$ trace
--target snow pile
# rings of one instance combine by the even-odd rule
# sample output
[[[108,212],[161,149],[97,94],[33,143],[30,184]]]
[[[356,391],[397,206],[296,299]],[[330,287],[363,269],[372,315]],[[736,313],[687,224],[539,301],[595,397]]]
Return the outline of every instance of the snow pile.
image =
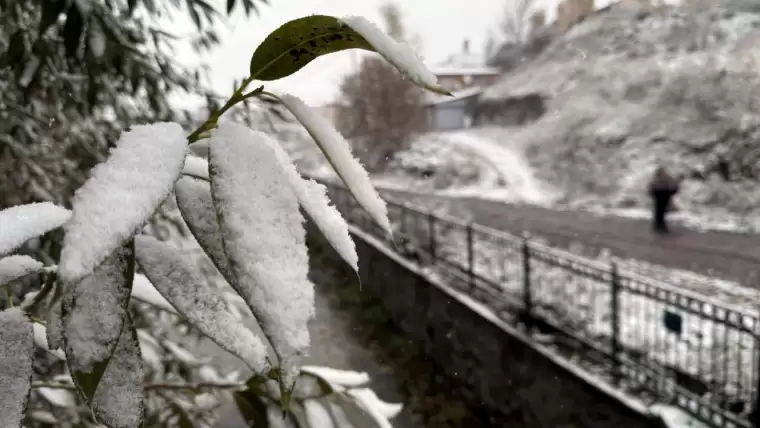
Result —
[[[424,134],[413,141],[409,149],[396,154],[389,165],[388,171],[383,175],[375,178],[375,184],[384,188],[407,190],[411,188],[444,196],[469,196],[513,202],[521,202],[545,205],[551,203],[555,198],[555,192],[547,185],[535,177],[535,172],[519,148],[510,144],[510,139],[502,135],[495,135],[476,130],[453,132]]]

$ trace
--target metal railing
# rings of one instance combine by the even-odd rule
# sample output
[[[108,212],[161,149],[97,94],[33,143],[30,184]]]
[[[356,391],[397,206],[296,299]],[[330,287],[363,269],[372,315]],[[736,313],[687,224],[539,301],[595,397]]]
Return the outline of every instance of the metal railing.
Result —
[[[713,427],[760,427],[758,408],[760,373],[760,325],[756,316],[662,282],[623,270],[614,261],[608,264],[592,260],[536,242],[527,236],[520,237],[432,212],[404,203],[388,201],[388,212],[394,231],[394,243],[396,250],[457,290],[487,305],[505,321],[526,327],[535,338],[601,379],[642,399],[677,406]],[[331,183],[325,183],[336,206],[348,222],[383,240],[390,239],[357,204],[344,187]]]

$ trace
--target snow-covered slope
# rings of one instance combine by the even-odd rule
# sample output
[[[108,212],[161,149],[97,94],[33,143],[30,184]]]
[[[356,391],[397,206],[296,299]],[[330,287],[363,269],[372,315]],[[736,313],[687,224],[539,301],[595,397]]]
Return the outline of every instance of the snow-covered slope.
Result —
[[[740,226],[742,219],[757,217],[760,195],[755,179],[741,178],[728,184],[712,179],[709,171],[717,153],[725,154],[737,174],[742,168],[745,175],[758,175],[760,129],[759,96],[760,80],[760,7],[748,1],[726,1],[705,11],[663,8],[645,12],[612,8],[589,17],[552,44],[540,57],[512,71],[484,93],[483,100],[506,100],[538,93],[545,101],[546,113],[533,123],[502,129],[502,136],[496,138],[522,148],[530,164],[536,168],[538,177],[561,192],[558,204],[571,208],[623,210],[642,216],[648,202],[644,186],[656,164],[665,164],[686,178],[678,203],[685,217],[727,219],[730,227]]]
[[[494,139],[486,132],[465,131],[423,134],[413,141],[409,149],[396,154],[385,174],[375,177],[376,184],[382,187],[430,192],[450,196],[475,196],[512,202],[521,202],[545,205],[553,202],[556,198],[555,192],[547,185],[536,178],[532,169],[526,160],[519,147],[511,147],[508,139]]]

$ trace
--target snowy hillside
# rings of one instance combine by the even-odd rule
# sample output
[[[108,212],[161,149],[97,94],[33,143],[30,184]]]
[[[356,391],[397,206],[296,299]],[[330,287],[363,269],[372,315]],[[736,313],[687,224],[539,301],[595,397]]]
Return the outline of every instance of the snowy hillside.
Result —
[[[710,220],[711,226],[738,227],[747,217],[757,217],[760,198],[757,183],[759,154],[755,147],[760,138],[760,116],[757,109],[760,55],[756,41],[760,35],[760,9],[751,2],[728,1],[707,11],[697,13],[675,8],[664,8],[644,13],[613,8],[591,16],[557,40],[537,59],[509,73],[484,93],[483,100],[505,100],[538,93],[545,101],[545,114],[533,123],[502,129],[498,139],[520,148],[536,171],[537,177],[560,192],[559,205],[574,208],[625,211],[629,214],[642,215],[648,201],[644,188],[650,173],[659,162],[687,178],[677,203],[684,212],[679,216]],[[709,170],[719,152],[727,157],[735,174],[744,176],[729,183],[720,182]]]

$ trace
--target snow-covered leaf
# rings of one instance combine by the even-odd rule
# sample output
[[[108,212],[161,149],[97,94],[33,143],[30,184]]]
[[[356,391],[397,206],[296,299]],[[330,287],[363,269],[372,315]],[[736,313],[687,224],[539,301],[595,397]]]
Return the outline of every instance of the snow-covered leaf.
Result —
[[[304,220],[299,211],[297,198],[290,188],[288,180],[273,151],[265,142],[267,137],[236,123],[223,123],[212,134],[210,144],[210,167],[212,192],[222,234],[224,249],[241,295],[253,309],[256,317],[279,357],[283,383],[289,388],[294,384],[300,358],[307,353],[310,339],[307,324],[314,315],[314,286],[308,279],[308,257],[305,238]]]
[[[7,284],[13,281],[29,274],[42,271],[44,265],[38,261],[26,255],[13,255],[0,259],[0,285]]]
[[[267,347],[254,333],[236,319],[230,312],[225,301],[206,282],[199,272],[188,265],[183,257],[168,245],[148,236],[136,236],[135,241],[137,257],[146,275],[160,293],[193,325],[224,349],[240,358],[256,373],[261,373],[268,369],[267,360]]]
[[[144,411],[143,364],[136,332],[131,319],[127,317],[122,334],[99,384],[91,405],[95,417],[101,422],[110,428],[135,428],[142,425]]]
[[[275,141],[270,139],[268,143],[273,149],[287,176],[302,208],[306,211],[312,220],[337,253],[349,264],[354,271],[358,271],[358,258],[354,243],[349,233],[347,224],[337,209],[330,204],[326,187],[312,180],[308,180],[301,177],[291,159],[282,147]]]
[[[353,48],[372,50],[371,45],[359,34],[350,27],[343,26],[336,17],[322,15],[312,15],[287,22],[272,32],[257,48],[251,58],[250,65],[250,73],[255,79],[266,81],[276,80],[295,73],[316,58],[320,56]]]
[[[88,32],[88,45],[93,56],[97,58],[101,58],[105,52],[106,48],[106,39],[100,25],[97,20],[92,20],[89,27]]]
[[[23,312],[17,307],[0,312],[0,426],[7,427],[20,427],[28,401],[31,386],[33,367],[34,336],[31,323]]]
[[[131,131],[124,132],[107,160],[94,168],[91,176],[74,196],[72,218],[66,225],[58,275],[67,283],[73,283],[92,272],[110,254],[134,235],[167,197],[182,169],[187,149],[187,144],[183,129],[176,123],[156,123],[151,125],[134,126]]]
[[[327,408],[318,401],[312,399],[308,399],[303,402],[304,411],[309,428],[334,428],[333,419]]]
[[[347,390],[347,395],[353,398],[357,404],[365,410],[377,423],[380,428],[392,428],[388,420],[398,415],[403,407],[401,404],[388,403],[380,400],[374,392],[368,388],[360,388]]]
[[[336,369],[328,367],[316,366],[302,366],[301,371],[323,379],[331,384],[346,387],[357,387],[365,384],[370,381],[369,375],[365,372],[360,372]]]
[[[192,156],[188,155],[185,160],[184,166],[182,170],[182,174],[194,177],[205,180],[209,180],[208,162],[204,159],[200,157],[196,156]],[[195,143],[194,146],[198,144],[200,143]]]
[[[79,390],[89,402],[93,397],[110,359],[122,335],[122,331],[128,316],[127,308],[134,272],[134,248],[131,242],[119,248],[89,275],[65,292],[68,298],[64,299],[62,311],[64,348],[70,370]]]
[[[48,202],[41,202],[11,207],[0,211],[0,252],[0,256],[10,253],[30,239],[44,234],[63,225],[71,216],[71,211]]]
[[[57,388],[40,388],[35,390],[47,401],[54,406],[65,408],[72,408],[76,403],[75,396],[69,390]]]
[[[204,181],[188,177],[183,177],[175,184],[175,191],[178,207],[188,227],[198,243],[222,275],[230,284],[233,288],[237,289],[231,273],[223,246],[221,233],[216,211],[213,203],[210,184]]]
[[[407,43],[396,41],[381,30],[374,24],[360,16],[349,16],[340,19],[343,23],[357,32],[383,57],[408,79],[417,85],[434,92],[446,95],[452,95],[447,91],[438,84],[436,76],[426,67],[419,57]]]
[[[144,303],[146,303],[171,313],[177,313],[176,309],[161,295],[152,283],[143,274],[135,274],[132,287],[131,297]]]
[[[46,327],[42,325],[37,323],[33,323],[34,339],[35,344],[40,348],[44,350],[58,358],[58,359],[65,360],[65,354],[59,349],[50,349],[48,341],[46,335],[47,335],[47,331]]]
[[[359,161],[353,155],[348,143],[341,134],[336,131],[329,121],[304,103],[300,98],[287,94],[279,96],[284,106],[290,110],[297,119],[306,129],[318,145],[331,165],[357,201],[388,234],[392,233],[386,205],[373,186],[367,172]]]

